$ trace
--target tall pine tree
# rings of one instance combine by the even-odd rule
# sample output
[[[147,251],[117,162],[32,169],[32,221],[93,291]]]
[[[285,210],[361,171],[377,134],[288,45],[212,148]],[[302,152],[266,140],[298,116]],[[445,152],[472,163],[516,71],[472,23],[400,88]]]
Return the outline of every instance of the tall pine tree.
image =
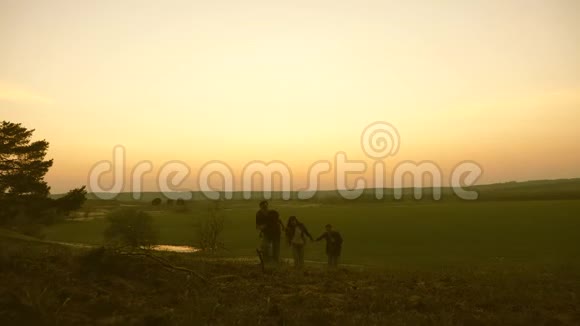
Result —
[[[66,215],[72,210],[79,209],[85,199],[86,190],[84,186],[70,191],[67,195],[57,200],[49,199],[50,188],[44,180],[45,175],[53,163],[53,159],[45,160],[49,144],[46,140],[32,141],[31,138],[35,130],[29,130],[17,123],[3,121],[0,126],[0,224],[10,223],[15,217],[22,216],[35,223],[46,223],[54,220],[51,216],[58,214]]]
[[[28,130],[19,124],[3,121],[0,127],[0,199],[31,197],[32,198],[44,198],[48,196],[50,188],[44,180],[44,176],[52,165],[54,160],[44,160],[48,149],[49,143],[44,140],[31,142],[31,137],[35,129]]]

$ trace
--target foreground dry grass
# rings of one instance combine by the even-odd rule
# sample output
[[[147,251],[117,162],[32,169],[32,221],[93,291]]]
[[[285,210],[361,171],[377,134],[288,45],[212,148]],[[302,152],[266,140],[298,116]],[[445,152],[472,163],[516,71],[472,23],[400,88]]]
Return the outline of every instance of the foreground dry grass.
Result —
[[[141,257],[116,256],[105,251],[77,249],[42,243],[0,237],[0,325],[91,325],[311,325],[580,325],[580,274],[576,268],[530,268],[501,265],[465,268],[454,267],[446,270],[359,270],[351,267],[327,273],[321,266],[310,266],[302,272],[286,266],[261,272],[256,263],[209,260],[181,254],[164,255],[172,263],[192,269],[204,275],[211,281],[207,284],[186,273],[166,269],[154,261]]]

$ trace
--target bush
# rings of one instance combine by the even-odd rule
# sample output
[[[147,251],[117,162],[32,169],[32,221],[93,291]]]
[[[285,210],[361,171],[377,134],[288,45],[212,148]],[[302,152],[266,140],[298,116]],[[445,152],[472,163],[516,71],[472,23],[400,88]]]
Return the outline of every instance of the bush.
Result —
[[[21,213],[12,220],[10,225],[13,230],[22,234],[30,236],[36,238],[40,239],[44,239],[45,237],[44,229],[45,225],[38,222],[37,219],[31,218],[25,214]]]
[[[31,222],[27,222],[29,223],[23,223],[15,226],[14,228],[16,231],[28,236],[33,237],[39,239],[44,239],[46,235],[45,234],[43,225]]]
[[[151,203],[153,206],[157,206],[161,205],[162,201],[161,198],[157,198],[153,199]]]
[[[224,229],[225,219],[219,202],[216,201],[211,203],[208,212],[208,218],[204,220],[200,221],[198,232],[198,246],[202,251],[209,252],[214,252],[225,247],[221,239],[221,235]]]
[[[189,211],[189,209],[184,199],[180,198],[175,201],[174,211],[180,213],[185,213]]]
[[[134,208],[120,208],[109,213],[106,218],[109,223],[108,228],[104,231],[104,235],[106,243],[111,246],[118,247],[145,248],[150,248],[158,243],[158,231],[154,228],[152,218],[149,214]]]

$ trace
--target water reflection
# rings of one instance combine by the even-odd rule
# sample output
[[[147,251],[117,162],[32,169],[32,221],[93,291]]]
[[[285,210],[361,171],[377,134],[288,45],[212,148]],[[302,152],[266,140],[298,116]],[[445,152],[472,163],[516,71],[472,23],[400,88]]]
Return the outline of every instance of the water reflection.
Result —
[[[157,245],[152,248],[153,250],[158,251],[166,251],[184,253],[191,253],[195,252],[200,251],[200,249],[195,247],[179,245]]]
[[[200,251],[200,249],[191,246],[179,245],[158,245],[150,248],[155,251],[164,251],[182,253],[192,253]],[[49,241],[47,242],[68,246],[79,248],[95,248],[94,245],[78,243],[63,242],[55,241]]]

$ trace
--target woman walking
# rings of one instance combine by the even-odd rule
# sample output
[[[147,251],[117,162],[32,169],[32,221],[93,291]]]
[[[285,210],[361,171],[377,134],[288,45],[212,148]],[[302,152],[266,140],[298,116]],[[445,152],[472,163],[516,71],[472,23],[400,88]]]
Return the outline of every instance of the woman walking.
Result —
[[[302,268],[304,265],[304,247],[306,243],[306,237],[313,241],[312,237],[304,225],[305,224],[300,223],[295,216],[290,216],[287,223],[286,232],[286,237],[288,242],[292,249],[294,261],[294,266],[297,268]]]

